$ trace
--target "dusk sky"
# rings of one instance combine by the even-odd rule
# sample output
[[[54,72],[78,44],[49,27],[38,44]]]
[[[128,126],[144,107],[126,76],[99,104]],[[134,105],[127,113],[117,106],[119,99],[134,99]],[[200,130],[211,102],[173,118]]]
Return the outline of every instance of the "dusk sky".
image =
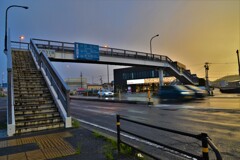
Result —
[[[236,50],[240,48],[240,0],[67,0],[0,0],[0,52],[0,74],[5,73],[4,82],[6,82],[6,57],[3,53],[4,37],[5,13],[6,8],[11,5],[24,5],[29,7],[29,9],[13,8],[9,10],[8,25],[11,30],[11,39],[19,42],[19,36],[24,35],[28,43],[30,38],[36,38],[63,41],[95,44],[103,46],[107,45],[111,47],[140,51],[145,52],[149,52],[149,42],[152,36],[159,34],[159,37],[154,39],[152,45],[154,54],[166,55],[173,60],[185,64],[192,73],[196,73],[200,77],[204,77],[204,62],[211,62],[209,73],[210,81],[226,75],[238,74]],[[107,76],[106,70],[106,65],[97,65],[77,64],[63,63],[54,65],[64,78],[72,77],[79,77],[81,71],[90,83],[93,76],[93,81],[99,83],[99,75],[103,75],[103,81],[106,82]],[[110,80],[114,79],[112,69],[119,66],[110,66]]]

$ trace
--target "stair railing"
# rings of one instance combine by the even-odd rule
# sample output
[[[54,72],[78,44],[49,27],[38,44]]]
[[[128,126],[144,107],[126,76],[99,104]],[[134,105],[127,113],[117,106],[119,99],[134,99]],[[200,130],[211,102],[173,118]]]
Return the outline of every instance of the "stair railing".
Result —
[[[8,32],[7,45],[7,77],[8,87],[7,85],[8,90],[7,105],[7,132],[8,136],[13,136],[14,133],[15,135],[15,122],[14,105],[14,90],[13,75],[12,58],[11,46],[10,35],[10,31]]]
[[[69,100],[70,90],[68,87],[57,72],[49,60],[44,51],[40,52],[39,51],[36,45],[31,38],[30,43],[30,48],[38,64],[38,66],[42,68],[46,74],[46,75],[48,78],[58,97],[66,112],[68,118],[69,116],[70,118],[70,109]]]

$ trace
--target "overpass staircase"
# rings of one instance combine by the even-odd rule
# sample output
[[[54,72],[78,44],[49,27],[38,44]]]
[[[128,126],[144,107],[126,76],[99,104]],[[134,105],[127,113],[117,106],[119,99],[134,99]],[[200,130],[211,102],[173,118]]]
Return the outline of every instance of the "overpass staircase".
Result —
[[[19,42],[11,43],[9,39],[7,46],[8,49],[6,54],[7,56],[8,95],[7,106],[7,132],[8,136],[12,136],[16,134],[46,130],[60,128],[68,128],[72,125],[71,121],[69,103],[69,96],[70,90],[52,65],[48,58],[44,53],[40,52],[32,41],[29,43],[25,43],[21,42],[19,49]],[[13,45],[17,43],[17,47]]]
[[[63,128],[64,126],[63,121],[55,104],[52,96],[42,75],[35,65],[30,51],[18,51],[16,50],[12,52],[13,64],[13,73],[14,81],[13,79],[14,87],[14,101],[15,99],[14,106],[15,110],[14,111],[15,115],[16,133],[22,133],[42,130],[56,128]]]

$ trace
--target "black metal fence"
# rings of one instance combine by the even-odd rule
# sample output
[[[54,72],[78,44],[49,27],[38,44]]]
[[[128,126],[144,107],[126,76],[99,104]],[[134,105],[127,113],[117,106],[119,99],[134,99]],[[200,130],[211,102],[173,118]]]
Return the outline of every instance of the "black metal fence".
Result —
[[[152,144],[164,147],[165,148],[171,150],[189,157],[194,158],[198,160],[209,160],[209,145],[215,154],[217,160],[222,160],[221,154],[210,138],[206,133],[202,133],[197,135],[189,133],[179,131],[161,127],[156,126],[137,121],[131,119],[125,116],[123,116],[117,115],[117,124],[116,122],[117,128],[117,142],[118,152],[120,152],[120,143],[125,144],[143,153],[152,158],[157,159],[161,159],[161,158],[147,152],[129,143],[122,139],[121,138],[121,134],[126,134],[151,143]],[[199,155],[182,150],[165,144],[163,143],[158,142],[142,136],[140,135],[127,130],[120,127],[120,120],[122,120],[136,124],[141,125],[146,127],[163,131],[179,135],[196,139],[200,141],[202,145],[202,155]]]

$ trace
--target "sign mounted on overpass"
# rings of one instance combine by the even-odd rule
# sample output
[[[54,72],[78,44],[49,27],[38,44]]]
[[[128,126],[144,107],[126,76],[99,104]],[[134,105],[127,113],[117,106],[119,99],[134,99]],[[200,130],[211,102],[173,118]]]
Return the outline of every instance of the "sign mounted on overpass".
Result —
[[[86,60],[90,60],[97,61],[99,60],[99,46],[97,45],[88,44],[80,43],[76,43],[75,41],[74,46],[74,55],[76,59]]]

